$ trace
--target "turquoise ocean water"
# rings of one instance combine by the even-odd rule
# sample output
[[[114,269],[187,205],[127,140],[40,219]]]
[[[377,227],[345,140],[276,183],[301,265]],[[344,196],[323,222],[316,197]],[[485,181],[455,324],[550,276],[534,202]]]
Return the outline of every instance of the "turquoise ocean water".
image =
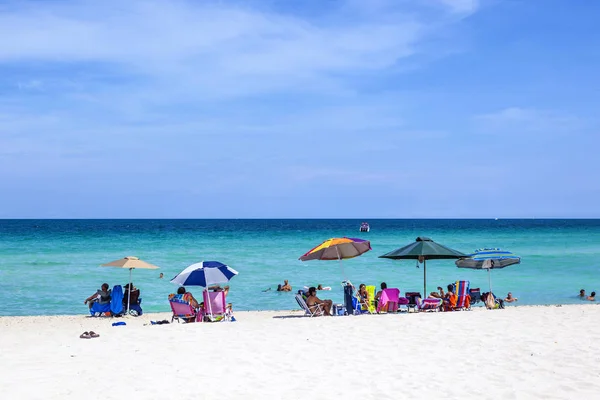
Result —
[[[132,254],[159,266],[160,270],[133,270],[133,283],[141,289],[144,311],[168,311],[167,295],[177,288],[168,281],[189,264],[205,260],[219,260],[238,270],[240,274],[232,280],[229,299],[237,310],[281,310],[297,308],[292,293],[275,292],[277,284],[288,278],[295,290],[307,285],[332,286],[332,292],[320,292],[320,297],[342,302],[342,273],[337,261],[299,261],[298,257],[327,238],[345,236],[370,239],[373,250],[360,257],[344,261],[345,274],[353,282],[377,285],[383,281],[404,291],[423,291],[423,271],[414,260],[398,261],[377,258],[378,256],[414,241],[417,236],[427,236],[444,245],[468,253],[480,247],[501,247],[522,256],[522,264],[491,272],[494,292],[504,297],[509,290],[519,299],[518,305],[580,303],[576,295],[581,288],[600,291],[600,220],[370,220],[371,232],[359,233],[360,220],[284,220],[0,220],[0,315],[87,314],[83,300],[98,289],[101,283],[124,284],[128,281],[128,270],[100,267],[104,263]],[[457,268],[452,259],[427,262],[428,291],[458,279],[470,280],[472,286],[488,291],[487,272]],[[193,294],[201,289],[189,287]],[[158,278],[160,272],[164,273],[165,279]]]

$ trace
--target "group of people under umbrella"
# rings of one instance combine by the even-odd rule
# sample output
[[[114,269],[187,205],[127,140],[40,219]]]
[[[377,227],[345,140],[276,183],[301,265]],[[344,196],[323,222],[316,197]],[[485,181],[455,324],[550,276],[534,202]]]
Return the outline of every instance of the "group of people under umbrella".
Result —
[[[520,258],[510,252],[501,250],[497,248],[487,248],[478,250],[468,255],[435,242],[431,239],[426,237],[417,237],[414,242],[379,257],[398,260],[407,259],[414,259],[423,264],[423,291],[427,295],[427,273],[426,266],[427,260],[444,259],[456,259],[456,265],[460,268],[487,269],[490,289],[492,293],[491,276],[491,269],[497,269],[520,263]],[[230,267],[217,261],[204,261],[189,266],[179,273],[171,282],[183,286],[201,286],[206,292],[212,286],[227,282],[239,273]],[[369,240],[343,237],[329,239],[309,251],[300,257],[301,261],[316,260],[338,260],[345,280],[346,278],[342,260],[359,256],[372,249]],[[102,265],[102,266],[129,269],[129,283],[126,287],[126,291],[122,306],[124,313],[129,313],[136,305],[139,309],[139,300],[136,295],[133,305],[131,300],[135,293],[131,277],[133,269],[156,269],[160,268],[135,257],[129,256]],[[93,310],[92,303],[110,302],[108,285],[102,290],[86,299],[86,303],[90,301],[90,310]],[[142,313],[140,308],[137,313]]]
[[[85,304],[89,304],[91,315],[101,315],[105,313],[112,315],[120,315],[124,314],[141,315],[142,311],[140,306],[139,289],[134,288],[132,281],[132,269],[158,269],[159,267],[132,256],[127,257],[107,263],[100,266],[129,269],[129,283],[125,285],[125,296],[121,292],[121,286],[117,285],[111,291],[108,284],[104,283],[100,290],[85,300]],[[181,286],[201,286],[207,292],[222,283],[227,282],[239,273],[235,269],[217,261],[204,261],[188,266],[170,281]],[[210,303],[207,311],[211,314]],[[115,301],[118,293],[119,300]],[[120,296],[123,300],[121,304]]]
[[[520,263],[521,258],[510,252],[496,248],[485,248],[477,250],[473,253],[468,255],[435,242],[427,237],[417,237],[415,241],[405,246],[380,256],[382,258],[398,260],[407,259],[414,259],[423,264],[423,286],[424,294],[427,295],[427,271],[426,266],[427,260],[446,259],[456,259],[455,265],[460,268],[488,269],[489,293],[492,293],[491,269],[497,269]],[[370,241],[361,239],[344,237],[329,239],[298,258],[303,261],[314,260],[338,260],[345,279],[345,274],[342,264],[342,260],[359,256],[371,250]]]

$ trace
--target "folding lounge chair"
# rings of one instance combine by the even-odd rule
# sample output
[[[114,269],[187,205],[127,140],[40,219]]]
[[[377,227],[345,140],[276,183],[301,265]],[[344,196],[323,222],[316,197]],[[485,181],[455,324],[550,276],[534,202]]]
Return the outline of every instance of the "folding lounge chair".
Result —
[[[480,288],[471,288],[469,291],[469,292],[471,299],[471,305],[474,304],[481,302],[482,302]]]
[[[203,312],[205,317],[209,317],[204,319],[206,321],[216,322],[219,321],[231,321],[231,311],[227,307],[225,299],[225,294],[223,291],[217,292],[210,292],[204,291],[203,294],[204,305]]]
[[[471,302],[469,287],[471,282],[467,281],[456,281],[454,284],[454,292],[457,296],[456,306],[455,304],[454,310],[458,311],[459,310],[470,310],[470,300]]]
[[[397,312],[399,305],[400,290],[395,288],[382,289],[377,306],[377,313],[388,312]]]
[[[437,312],[442,304],[442,299],[429,298],[423,299],[419,298],[417,298],[417,310],[420,311],[432,311]]]
[[[314,312],[310,310],[310,308],[306,303],[303,296],[300,294],[296,294],[295,297],[296,300],[301,309],[305,312],[304,316],[307,316],[312,317],[321,315],[325,312],[321,304],[317,304],[316,303]]]
[[[119,311],[117,307],[112,307],[113,301],[121,301],[122,297],[122,288],[120,285],[116,285],[113,289],[108,291],[108,293],[110,296],[110,301],[102,303],[98,301],[94,301],[92,305],[89,310],[92,317],[99,316],[112,316],[118,314],[118,312],[113,312],[113,308],[115,311]],[[117,291],[113,295],[113,290]]]
[[[361,307],[363,311],[363,312],[367,312],[372,314],[376,312],[375,301],[374,302],[375,294],[375,286],[370,285],[365,287],[368,297],[368,305],[362,304]]]
[[[405,298],[409,301],[405,304],[407,305],[407,309],[410,313],[410,309],[417,310],[418,305],[418,301],[421,297],[421,294],[418,292],[405,292]]]
[[[198,322],[202,320],[202,314],[197,312],[189,303],[179,298],[174,295],[170,295],[169,302],[173,313],[171,321],[172,322],[176,319],[179,323],[181,319],[185,322]]]

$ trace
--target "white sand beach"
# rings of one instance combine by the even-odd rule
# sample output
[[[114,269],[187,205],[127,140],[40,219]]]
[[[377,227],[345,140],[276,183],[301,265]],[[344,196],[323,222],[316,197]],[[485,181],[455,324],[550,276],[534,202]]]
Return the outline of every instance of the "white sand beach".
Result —
[[[1,397],[7,399],[123,399],[128,398],[161,399],[187,398],[208,399],[317,399],[348,398],[379,399],[388,397],[422,399],[432,398],[553,399],[597,398],[600,386],[600,306],[590,304],[568,306],[509,307],[505,310],[488,311],[481,309],[465,312],[306,318],[298,312],[237,312],[234,323],[149,325],[150,320],[170,319],[170,314],[149,314],[139,318],[103,319],[80,316],[26,317],[0,317],[0,377]],[[91,330],[101,334],[97,339],[79,339],[80,333]],[[111,327],[114,321],[126,321],[126,326]]]

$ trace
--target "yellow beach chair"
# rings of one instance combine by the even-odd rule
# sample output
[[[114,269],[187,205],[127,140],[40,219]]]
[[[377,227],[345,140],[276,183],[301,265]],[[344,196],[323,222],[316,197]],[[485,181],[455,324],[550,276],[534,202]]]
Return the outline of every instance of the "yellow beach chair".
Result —
[[[362,309],[367,311],[372,314],[376,313],[375,300],[375,286],[367,286],[364,288],[366,288],[368,299],[368,308],[364,306],[363,304]]]

